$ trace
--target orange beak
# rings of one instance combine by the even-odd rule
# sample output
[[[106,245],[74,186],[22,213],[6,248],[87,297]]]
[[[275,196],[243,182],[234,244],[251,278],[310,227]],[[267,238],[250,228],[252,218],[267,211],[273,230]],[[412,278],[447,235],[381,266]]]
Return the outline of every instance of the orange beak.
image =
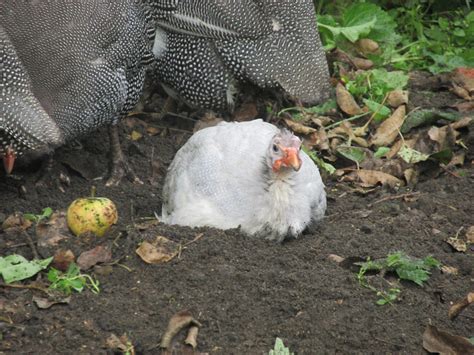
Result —
[[[280,149],[286,154],[283,158],[276,161],[275,162],[273,168],[274,172],[279,171],[281,166],[287,167],[291,167],[296,171],[298,171],[301,167],[302,162],[299,156],[299,152],[297,148],[292,147],[286,148],[288,147],[280,147]]]
[[[14,151],[11,147],[8,147],[5,152],[3,159],[4,168],[7,174],[10,174],[12,171],[14,166],[15,158],[16,160],[16,155]]]

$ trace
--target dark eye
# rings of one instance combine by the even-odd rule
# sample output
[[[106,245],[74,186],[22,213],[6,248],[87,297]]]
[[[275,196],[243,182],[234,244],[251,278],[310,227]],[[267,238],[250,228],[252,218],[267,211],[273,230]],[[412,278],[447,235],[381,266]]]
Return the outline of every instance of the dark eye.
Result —
[[[272,146],[273,152],[277,153],[279,150],[278,146],[275,144],[273,144],[273,148]]]

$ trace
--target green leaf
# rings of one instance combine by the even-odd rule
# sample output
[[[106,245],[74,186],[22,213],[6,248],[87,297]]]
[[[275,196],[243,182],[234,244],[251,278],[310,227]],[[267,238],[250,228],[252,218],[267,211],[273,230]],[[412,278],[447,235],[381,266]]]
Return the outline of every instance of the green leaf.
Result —
[[[269,355],[292,355],[295,353],[290,352],[289,348],[285,347],[284,343],[283,343],[282,339],[281,339],[277,337],[275,341],[274,349],[269,351]]]
[[[422,153],[405,145],[403,145],[397,154],[406,162],[410,164],[418,163],[418,162],[422,161],[426,161],[430,156],[430,155]]]
[[[374,152],[374,157],[379,158],[380,158],[386,155],[390,150],[390,148],[386,147],[379,147],[375,153]]]
[[[347,146],[339,146],[337,149],[337,153],[348,159],[357,163],[358,164],[362,162],[366,157],[366,153],[365,152],[362,148]]]
[[[331,175],[336,171],[336,168],[332,165],[326,162],[321,158],[317,156],[316,152],[308,150],[307,148],[303,147],[303,151],[313,160],[318,167],[326,171]]]
[[[453,153],[451,149],[445,149],[438,152],[434,153],[429,156],[429,158],[433,159],[439,162],[444,164],[448,164],[451,160],[453,156]]]
[[[391,110],[386,106],[382,105],[377,102],[367,99],[363,99],[364,103],[369,109],[372,113],[376,113],[374,117],[375,122],[379,122],[387,118],[391,115]]]
[[[421,109],[410,112],[407,116],[401,128],[401,133],[406,133],[415,127],[429,125],[435,122],[440,119],[444,119],[453,122],[458,120],[462,118],[462,115],[460,113],[453,111],[443,111],[436,109]]]
[[[52,261],[53,257],[47,259],[41,260],[35,260],[29,261],[20,255],[14,254],[4,257],[0,257],[0,273],[7,284],[17,281],[23,280],[31,277],[47,267]]]

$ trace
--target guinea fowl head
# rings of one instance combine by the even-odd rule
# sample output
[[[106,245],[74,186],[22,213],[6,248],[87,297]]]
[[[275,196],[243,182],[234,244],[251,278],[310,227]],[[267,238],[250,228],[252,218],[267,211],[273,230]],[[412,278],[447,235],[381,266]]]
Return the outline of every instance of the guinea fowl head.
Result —
[[[299,138],[286,129],[283,129],[272,138],[269,148],[268,155],[268,163],[274,173],[278,173],[290,170],[298,171],[301,167],[302,161],[300,157],[301,141]]]

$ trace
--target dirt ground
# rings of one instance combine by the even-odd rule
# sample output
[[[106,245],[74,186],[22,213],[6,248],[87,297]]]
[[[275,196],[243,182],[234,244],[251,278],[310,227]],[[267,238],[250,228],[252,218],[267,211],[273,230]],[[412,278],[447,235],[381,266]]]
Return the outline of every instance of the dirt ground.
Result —
[[[147,133],[146,127],[135,121],[122,124],[122,145],[133,167],[145,184],[136,186],[125,179],[119,187],[106,187],[108,136],[103,129],[80,142],[58,149],[51,178],[41,186],[34,185],[39,173],[39,165],[18,169],[13,177],[0,176],[0,221],[15,211],[39,213],[44,206],[63,211],[74,198],[88,195],[92,184],[97,186],[99,195],[110,197],[119,206],[119,223],[103,238],[80,241],[72,237],[63,243],[77,254],[98,244],[112,245],[113,265],[97,267],[93,272],[100,282],[101,291],[97,296],[88,290],[73,296],[70,303],[41,310],[31,301],[34,295],[41,296],[41,291],[0,287],[0,353],[83,353],[88,354],[111,353],[104,343],[111,334],[127,334],[138,353],[149,354],[159,353],[158,345],[171,316],[182,310],[189,310],[202,325],[198,338],[198,351],[220,354],[266,354],[279,336],[296,354],[349,353],[423,353],[422,334],[428,324],[464,337],[474,337],[474,307],[469,308],[453,321],[449,321],[447,313],[451,304],[473,290],[474,263],[472,246],[466,253],[455,252],[444,240],[474,224],[474,168],[468,163],[461,178],[446,174],[420,182],[414,189],[405,187],[395,191],[379,188],[366,195],[354,193],[348,185],[326,180],[328,199],[327,216],[316,232],[279,244],[245,237],[236,230],[193,229],[162,225],[136,227],[161,209],[161,189],[166,169],[177,149],[189,136],[188,127],[177,126],[164,130],[167,121],[152,120],[145,123],[155,128]],[[414,257],[432,255],[444,265],[458,268],[458,275],[434,271],[424,287],[402,281],[400,300],[391,306],[376,306],[377,295],[358,284],[354,268],[348,262],[338,263],[327,257],[332,254],[347,258],[381,258],[394,251],[402,251]],[[179,257],[166,264],[146,265],[134,252],[139,243],[159,235],[183,243],[193,240],[201,232],[203,236],[183,249]],[[13,236],[0,232],[0,256],[16,252],[32,259],[32,249],[26,244],[26,236]],[[413,200],[383,198],[416,191]],[[381,276],[369,276],[370,283],[388,286]],[[136,142],[129,138],[133,130],[144,134]],[[28,233],[34,239],[34,230],[30,228]],[[60,173],[70,178],[69,185]]]

